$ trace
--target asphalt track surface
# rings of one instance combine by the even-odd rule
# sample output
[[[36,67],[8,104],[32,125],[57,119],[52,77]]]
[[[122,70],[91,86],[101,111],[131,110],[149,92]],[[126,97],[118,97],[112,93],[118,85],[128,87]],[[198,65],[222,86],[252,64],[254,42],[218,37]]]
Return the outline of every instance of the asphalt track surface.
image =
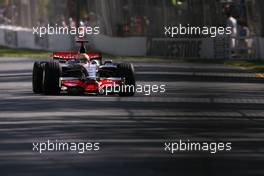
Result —
[[[221,65],[160,62],[149,63],[145,62],[134,62],[138,84],[166,84],[166,93],[155,93],[149,96],[139,93],[134,97],[129,98],[112,96],[108,97],[100,96],[88,96],[84,97],[74,96],[53,96],[33,95],[31,89],[31,75],[33,59],[0,58],[0,175],[20,176],[35,175],[55,175],[115,176],[132,175],[154,176],[159,175],[209,175],[263,175],[264,151],[264,80],[255,78],[255,74],[245,70]],[[186,152],[178,151],[172,154],[164,150],[164,142],[175,142],[181,139],[202,142],[232,142],[232,150],[213,154],[209,152]],[[74,152],[45,152],[41,154],[33,150],[33,142],[42,142],[47,140],[77,142],[100,142],[100,150],[95,152],[88,152],[81,154]]]

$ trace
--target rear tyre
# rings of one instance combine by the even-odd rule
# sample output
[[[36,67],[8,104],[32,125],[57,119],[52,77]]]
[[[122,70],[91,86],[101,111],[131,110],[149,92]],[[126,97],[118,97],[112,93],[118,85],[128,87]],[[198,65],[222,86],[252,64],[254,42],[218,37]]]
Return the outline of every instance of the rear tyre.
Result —
[[[124,78],[124,86],[121,90],[119,94],[119,96],[134,96],[136,87],[136,85],[134,73],[134,68],[132,64],[124,63],[120,64],[118,66],[119,77]]]
[[[56,95],[60,94],[60,83],[61,71],[62,73],[59,63],[55,62],[47,62],[45,65],[43,72],[43,90],[44,94],[49,95]]]
[[[43,75],[43,64],[40,63],[42,62],[35,62],[33,67],[32,80],[32,88],[34,93],[37,94],[42,93],[42,89]]]

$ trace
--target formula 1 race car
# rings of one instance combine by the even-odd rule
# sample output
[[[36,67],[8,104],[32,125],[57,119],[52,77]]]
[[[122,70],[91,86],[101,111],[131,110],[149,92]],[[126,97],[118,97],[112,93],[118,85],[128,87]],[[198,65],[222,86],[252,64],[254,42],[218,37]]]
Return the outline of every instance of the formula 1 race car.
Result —
[[[100,53],[92,53],[86,52],[85,45],[85,41],[76,41],[82,44],[78,52],[54,52],[52,61],[38,61],[34,63],[32,80],[33,92],[37,94],[54,95],[64,94],[75,95],[93,94],[94,95],[105,95],[116,94],[120,96],[133,96],[135,93],[135,82],[134,69],[132,64],[124,63],[114,63],[110,60],[103,61]]]

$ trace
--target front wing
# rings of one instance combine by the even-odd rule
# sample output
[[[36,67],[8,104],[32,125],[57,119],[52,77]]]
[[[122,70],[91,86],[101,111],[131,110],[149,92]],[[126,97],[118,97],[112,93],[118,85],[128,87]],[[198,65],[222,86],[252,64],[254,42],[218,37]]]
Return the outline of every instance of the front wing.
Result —
[[[104,94],[117,93],[119,92],[115,90],[120,90],[120,86],[124,85],[124,80],[121,78],[110,77],[108,78],[99,78],[93,79],[95,78],[89,78],[83,79],[72,77],[61,77],[60,80],[60,84],[61,92],[62,94],[73,93],[96,94]]]

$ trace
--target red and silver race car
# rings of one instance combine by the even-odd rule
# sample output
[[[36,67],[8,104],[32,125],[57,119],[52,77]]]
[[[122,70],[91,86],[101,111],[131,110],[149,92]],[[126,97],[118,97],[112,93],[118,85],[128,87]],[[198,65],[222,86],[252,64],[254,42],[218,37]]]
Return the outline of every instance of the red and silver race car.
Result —
[[[33,83],[33,92],[37,94],[54,95],[64,94],[75,95],[83,95],[87,94],[100,95],[100,94],[105,95],[115,94],[121,96],[133,96],[135,93],[135,82],[134,69],[132,64],[124,63],[114,63],[110,60],[103,61],[100,53],[92,53],[86,52],[84,41],[76,41],[82,44],[78,52],[53,52],[53,60],[49,61],[39,61],[34,63],[33,70],[32,85]]]

